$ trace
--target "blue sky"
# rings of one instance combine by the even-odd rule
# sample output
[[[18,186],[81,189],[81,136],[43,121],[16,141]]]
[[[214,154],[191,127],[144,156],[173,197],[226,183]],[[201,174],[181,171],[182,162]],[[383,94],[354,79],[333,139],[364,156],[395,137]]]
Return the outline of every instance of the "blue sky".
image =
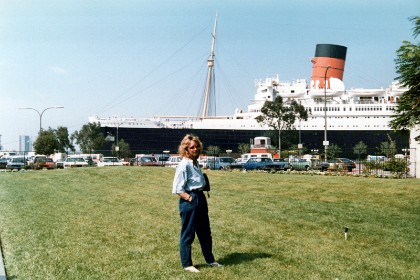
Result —
[[[358,87],[370,88],[387,87],[396,76],[394,59],[397,50],[404,40],[413,41],[411,24],[407,18],[420,14],[420,3],[416,0],[395,1],[363,0],[321,1],[245,0],[195,0],[89,1],[75,0],[71,1],[1,0],[0,6],[0,126],[1,144],[4,149],[15,150],[19,148],[19,135],[36,136],[39,128],[39,116],[35,111],[17,109],[21,107],[31,107],[40,111],[51,106],[64,106],[64,109],[47,109],[42,118],[43,128],[65,126],[71,134],[87,123],[89,115],[147,117],[155,115],[194,115],[198,113],[203,92],[215,13],[219,16],[216,46],[216,108],[218,115],[232,115],[236,107],[246,110],[255,93],[254,81],[279,74],[281,80],[310,79],[312,65],[310,61],[314,55],[316,44],[325,43],[342,45],[348,47],[344,78],[345,88]]]

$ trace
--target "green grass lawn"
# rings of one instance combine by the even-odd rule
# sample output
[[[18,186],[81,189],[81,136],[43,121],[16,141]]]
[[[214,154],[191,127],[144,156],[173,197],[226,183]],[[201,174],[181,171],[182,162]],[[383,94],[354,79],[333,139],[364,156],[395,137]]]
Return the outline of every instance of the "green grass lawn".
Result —
[[[178,245],[180,223],[177,197],[171,194],[174,168],[111,167],[22,172],[0,172],[0,236],[8,279],[282,279],[420,279],[420,179],[380,179],[355,177],[207,171],[213,186],[209,202],[215,257],[224,264],[223,268],[206,268],[197,240],[193,247],[193,260],[202,273],[194,274],[184,272],[180,266]],[[348,240],[344,239],[344,226],[349,228]]]

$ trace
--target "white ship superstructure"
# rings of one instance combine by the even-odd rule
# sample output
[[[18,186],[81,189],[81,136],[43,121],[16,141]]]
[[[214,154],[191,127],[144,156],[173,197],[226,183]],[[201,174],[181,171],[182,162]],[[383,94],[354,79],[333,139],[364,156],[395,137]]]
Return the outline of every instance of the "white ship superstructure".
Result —
[[[296,100],[311,112],[307,121],[301,121],[300,130],[324,130],[324,89],[309,89],[306,80],[302,79],[291,82],[281,82],[278,76],[256,81],[256,93],[253,101],[245,112],[237,108],[232,116],[210,117],[154,117],[150,118],[120,117],[115,116],[103,118],[91,116],[88,122],[95,122],[107,127],[142,128],[202,129],[268,130],[267,127],[256,122],[255,117],[261,114],[261,109],[266,100],[273,101],[279,94],[286,103]],[[391,130],[389,123],[401,94],[408,89],[403,87],[397,82],[393,82],[388,88],[372,89],[365,89],[335,90],[333,86],[326,91],[327,101],[326,105],[328,130]],[[294,127],[299,128],[298,119]]]

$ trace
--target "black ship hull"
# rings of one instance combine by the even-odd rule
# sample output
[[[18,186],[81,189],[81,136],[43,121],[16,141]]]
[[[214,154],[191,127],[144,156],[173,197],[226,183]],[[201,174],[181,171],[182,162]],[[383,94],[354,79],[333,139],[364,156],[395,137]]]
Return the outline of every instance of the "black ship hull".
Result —
[[[242,143],[250,144],[255,137],[263,136],[270,137],[273,145],[278,146],[278,139],[277,132],[273,130],[225,130],[203,129],[179,129],[157,128],[119,128],[117,134],[117,128],[109,127],[102,127],[102,132],[106,135],[118,135],[119,140],[124,139],[125,142],[129,144],[130,149],[133,154],[159,154],[167,150],[171,154],[176,154],[181,140],[186,134],[193,134],[199,136],[204,145],[204,152],[208,146],[218,146],[223,154],[227,150],[232,150],[233,153],[238,153],[238,145]],[[373,154],[380,153],[379,147],[382,142],[388,142],[390,137],[396,143],[397,153],[409,146],[409,131],[398,131],[396,132],[388,130],[374,131],[345,130],[340,131],[332,130],[327,132],[327,139],[331,145],[335,144],[343,151],[340,156],[354,158],[353,147],[361,141],[367,146],[369,153]],[[324,131],[314,131],[300,131],[301,139],[304,148],[304,152],[309,152],[314,149],[323,150]],[[282,132],[281,146],[283,151],[297,146],[299,139],[299,130]],[[111,146],[116,142],[108,142],[104,150],[111,151]]]

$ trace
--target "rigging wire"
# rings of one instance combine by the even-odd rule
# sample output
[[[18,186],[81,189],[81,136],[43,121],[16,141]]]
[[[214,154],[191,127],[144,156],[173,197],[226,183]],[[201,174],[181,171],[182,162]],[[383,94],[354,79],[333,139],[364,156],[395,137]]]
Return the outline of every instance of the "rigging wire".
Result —
[[[124,99],[117,103],[112,106],[109,107],[108,110],[120,105],[128,100],[153,87],[163,81],[167,79],[176,73],[186,68],[195,62],[199,59],[203,57],[201,56],[200,56],[189,63],[183,66],[172,72],[160,79],[156,81],[142,89]]]
[[[144,76],[127,89],[125,90],[119,95],[111,101],[100,110],[99,114],[101,114],[109,110],[122,103],[122,102],[120,102],[115,105],[113,105],[117,100],[121,98],[143,81],[148,77],[159,69],[173,58],[180,52],[185,48],[201,34],[207,29],[209,25],[208,25],[195,34],[194,33],[193,37],[177,50],[167,58],[164,60]],[[132,95],[129,97],[133,97],[140,93],[136,94]],[[122,100],[124,102],[129,99],[128,97],[127,99]]]
[[[198,99],[195,98],[197,95],[193,93],[191,97],[186,95],[194,91],[193,85],[196,83],[193,81],[202,81],[203,79],[198,77],[204,76],[205,65],[207,64],[207,60],[203,60],[202,66],[200,66],[193,76],[192,74],[191,79],[187,81],[176,91],[174,93],[166,102],[164,105],[157,109],[153,115],[157,115],[159,111],[163,110],[168,111],[168,108],[172,109],[172,108],[176,107],[185,109],[196,108],[193,103]],[[191,113],[185,112],[184,115],[190,114]],[[178,106],[179,102],[183,103]],[[188,103],[184,102],[188,99]]]

